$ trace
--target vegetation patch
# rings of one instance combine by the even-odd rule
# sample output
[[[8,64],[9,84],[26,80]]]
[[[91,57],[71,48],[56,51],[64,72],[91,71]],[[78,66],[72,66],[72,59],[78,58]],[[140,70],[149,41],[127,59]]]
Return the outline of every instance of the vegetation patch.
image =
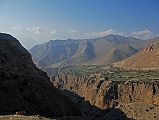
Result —
[[[85,76],[85,75],[88,76],[94,74],[100,74],[105,78],[107,78],[107,80],[118,81],[118,82],[122,82],[130,80],[135,81],[143,81],[145,83],[150,83],[155,80],[158,81],[159,79],[159,71],[144,71],[138,70],[140,71],[127,70],[116,68],[114,68],[108,65],[104,66],[105,65],[72,65],[65,67],[61,68],[60,74],[72,75]]]

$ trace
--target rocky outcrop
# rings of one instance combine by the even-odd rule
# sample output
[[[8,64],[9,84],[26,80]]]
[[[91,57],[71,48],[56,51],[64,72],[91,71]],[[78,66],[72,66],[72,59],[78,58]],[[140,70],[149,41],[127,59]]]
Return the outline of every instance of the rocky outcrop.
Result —
[[[62,90],[64,94],[68,95],[80,108],[81,112],[86,116],[87,116],[101,120],[106,119],[115,120],[119,119],[120,120],[131,118],[132,120],[141,119],[154,120],[158,120],[159,116],[159,81],[157,80],[145,81],[141,80],[121,81],[109,81],[106,76],[105,78],[102,74],[94,74],[90,76],[86,76],[66,75],[63,74],[56,77],[52,77],[51,80],[56,87],[61,89]]]
[[[157,80],[146,81],[140,80],[133,80],[125,82],[119,81],[111,81],[109,80],[101,74],[94,74],[90,76],[86,76],[66,75],[63,74],[56,77],[52,77],[51,80],[54,85],[58,88],[59,88],[63,91],[68,91],[66,92],[62,92],[67,95],[68,95],[69,92],[69,98],[71,98],[81,109],[81,110],[84,114],[100,120],[106,119],[115,120],[119,119],[120,120],[131,118],[132,120],[141,119],[154,120],[158,120],[159,116],[158,111],[159,113],[159,81]],[[80,102],[85,101],[82,103]]]
[[[115,108],[115,107],[120,105],[121,104],[126,104],[136,102],[141,102],[145,104],[152,104],[159,105],[159,81],[129,81],[125,82],[115,81],[110,81],[103,77],[102,75],[98,74],[93,74],[95,75],[87,76],[78,76],[64,75],[60,75],[57,77],[52,78],[52,81],[54,85],[58,88],[62,89],[66,89],[75,93],[83,97],[90,102],[90,104],[104,110],[110,108]]]
[[[39,114],[45,116],[55,116],[74,115],[78,115],[80,114],[73,103],[71,101],[52,85],[47,76],[46,73],[40,70],[34,65],[32,61],[31,56],[21,45],[18,40],[10,35],[2,33],[0,33],[0,113],[1,115],[8,114],[16,114],[14,113],[21,111],[25,111],[27,115],[28,114]]]

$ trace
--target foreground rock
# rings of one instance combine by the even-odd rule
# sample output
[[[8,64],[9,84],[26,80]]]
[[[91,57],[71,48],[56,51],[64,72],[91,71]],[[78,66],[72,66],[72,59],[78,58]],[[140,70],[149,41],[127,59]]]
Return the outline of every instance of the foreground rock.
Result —
[[[17,115],[19,116],[15,115],[3,115],[5,116],[0,116],[0,120],[57,120],[55,119],[51,119],[42,117],[32,116],[27,116],[19,115],[21,116]]]
[[[66,117],[51,118],[53,119],[50,118],[47,118],[39,116],[31,116],[17,115],[3,115],[5,116],[0,116],[0,120],[82,120],[82,118],[80,117],[66,116],[68,117],[64,116]]]
[[[19,111],[25,111],[27,115],[28,114],[39,114],[45,116],[50,116],[77,115],[81,114],[79,112],[74,105],[67,97],[62,94],[50,83],[49,79],[46,74],[40,70],[34,65],[32,61],[31,56],[21,45],[16,38],[13,37],[7,34],[1,33],[0,34],[0,113],[1,115],[10,114],[14,114]]]

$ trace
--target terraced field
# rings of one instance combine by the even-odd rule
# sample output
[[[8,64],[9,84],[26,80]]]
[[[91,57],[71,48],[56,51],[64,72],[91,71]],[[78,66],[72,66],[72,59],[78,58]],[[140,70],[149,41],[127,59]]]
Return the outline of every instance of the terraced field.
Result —
[[[73,66],[68,66],[61,68],[60,73],[60,74],[73,75],[80,75],[78,76],[90,75],[98,73],[100,73],[109,80],[116,81],[120,81],[137,80],[142,80],[146,82],[146,81],[155,80],[159,79],[159,71],[141,71],[127,70],[115,68],[112,67],[107,65],[108,66],[98,65],[71,65]]]

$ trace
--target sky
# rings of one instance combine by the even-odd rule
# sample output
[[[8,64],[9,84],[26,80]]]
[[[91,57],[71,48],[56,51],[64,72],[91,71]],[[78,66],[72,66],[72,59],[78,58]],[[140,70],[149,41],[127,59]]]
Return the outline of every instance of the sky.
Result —
[[[10,34],[16,37],[22,44],[25,48],[29,49],[35,45],[46,42],[49,40],[75,38],[75,39],[84,38],[90,38],[103,36],[108,34],[131,35],[136,37],[145,39],[153,37],[159,35],[159,0],[0,0],[0,32],[5,32]]]

